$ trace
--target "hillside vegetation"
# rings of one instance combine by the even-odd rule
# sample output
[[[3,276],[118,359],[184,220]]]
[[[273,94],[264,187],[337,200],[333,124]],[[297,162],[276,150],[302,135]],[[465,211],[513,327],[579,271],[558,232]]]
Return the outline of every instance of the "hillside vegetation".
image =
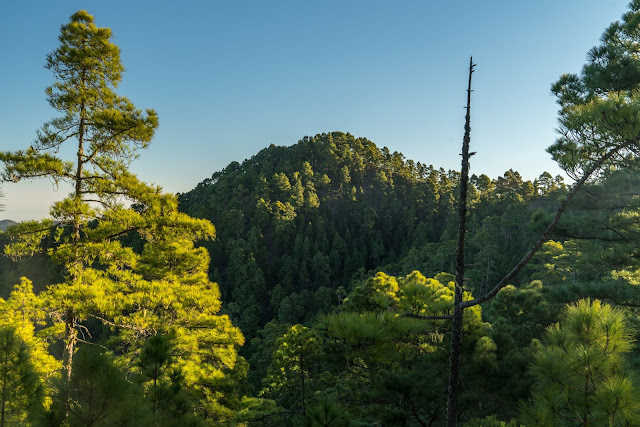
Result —
[[[48,178],[53,184],[65,183],[74,191],[50,207],[50,218],[13,224],[0,234],[0,351],[0,425],[65,426],[458,426],[639,426],[640,307],[640,0],[635,0],[623,18],[607,29],[580,74],[564,74],[552,88],[560,106],[559,139],[547,150],[572,179],[570,184],[547,173],[528,181],[511,168],[498,177],[467,176],[470,109],[469,103],[461,174],[416,162],[364,138],[337,131],[305,138],[289,147],[271,145],[242,163],[234,162],[185,193],[174,195],[139,179],[128,169],[137,152],[150,144],[159,122],[154,109],[140,110],[117,91],[124,68],[109,28],[97,27],[91,14],[78,10],[61,29],[58,46],[45,61],[55,80],[46,90],[47,100],[58,116],[43,125],[31,147],[1,154],[3,182]],[[473,64],[470,60],[469,97]]]
[[[458,174],[406,159],[401,153],[379,148],[369,140],[338,132],[304,138],[291,147],[270,146],[241,164],[234,162],[190,191],[179,196],[180,209],[192,216],[206,218],[217,226],[216,241],[203,243],[211,253],[210,274],[220,285],[227,307],[246,335],[254,336],[256,327],[272,319],[293,323],[311,319],[316,312],[329,310],[344,298],[353,278],[363,278],[371,271],[382,268],[390,272],[408,273],[414,268],[430,274],[452,270],[456,218],[456,190]],[[533,182],[523,180],[518,173],[511,170],[493,181],[485,175],[472,177],[470,247],[474,288],[479,289],[492,281],[524,251],[537,230],[529,222],[533,214],[552,205],[565,189],[561,178],[552,178],[547,172]]]

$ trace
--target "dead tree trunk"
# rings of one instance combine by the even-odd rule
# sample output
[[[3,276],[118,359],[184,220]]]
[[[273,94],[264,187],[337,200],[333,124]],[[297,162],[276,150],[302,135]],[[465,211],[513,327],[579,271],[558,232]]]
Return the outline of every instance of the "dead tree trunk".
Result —
[[[465,131],[463,140],[461,173],[459,186],[460,190],[458,211],[459,215],[458,240],[456,255],[455,294],[453,317],[451,329],[450,364],[449,370],[446,424],[449,427],[456,427],[458,414],[457,405],[457,399],[459,392],[459,366],[463,316],[463,308],[462,304],[465,267],[464,252],[466,227],[467,201],[467,195],[469,175],[469,158],[473,153],[469,154],[470,134],[470,120],[471,82],[475,65],[470,57],[465,124]]]

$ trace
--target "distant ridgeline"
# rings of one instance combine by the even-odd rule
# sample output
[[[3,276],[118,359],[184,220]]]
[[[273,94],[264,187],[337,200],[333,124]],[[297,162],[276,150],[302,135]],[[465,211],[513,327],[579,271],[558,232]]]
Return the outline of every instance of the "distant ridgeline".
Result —
[[[457,228],[456,199],[458,172],[440,169],[407,159],[400,153],[379,148],[369,140],[338,132],[304,138],[290,147],[272,145],[242,163],[234,162],[179,197],[181,210],[192,216],[210,219],[218,230],[215,241],[202,243],[211,251],[211,277],[220,284],[224,305],[248,339],[253,337],[261,326],[273,319],[290,324],[309,322],[317,313],[328,311],[339,304],[351,289],[351,284],[377,271],[393,274],[407,274],[416,269],[429,277],[441,272],[452,272]],[[534,181],[524,181],[517,172],[510,170],[494,181],[485,175],[471,177],[468,252],[469,268],[467,276],[476,293],[499,278],[525,251],[539,231],[547,212],[555,208],[565,189],[562,179],[545,173]]]
[[[15,221],[9,220],[0,220],[0,230],[5,231],[9,226],[17,224]]]

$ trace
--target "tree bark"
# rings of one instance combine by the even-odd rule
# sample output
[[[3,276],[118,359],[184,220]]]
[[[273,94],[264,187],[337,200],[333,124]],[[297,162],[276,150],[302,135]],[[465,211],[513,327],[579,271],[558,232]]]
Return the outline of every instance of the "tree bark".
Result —
[[[2,397],[1,408],[0,427],[5,427],[5,404],[8,399],[7,394],[7,384],[8,370],[9,348],[9,342],[6,342],[7,347],[4,352],[4,365],[2,371]]]
[[[446,425],[450,427],[456,426],[458,414],[457,405],[457,397],[459,393],[459,362],[460,358],[463,315],[463,293],[465,266],[464,259],[464,253],[466,226],[467,197],[469,174],[469,159],[472,154],[469,153],[470,135],[470,111],[472,75],[475,65],[470,57],[465,124],[465,131],[463,140],[459,203],[458,211],[459,215],[458,240],[456,255],[455,296],[453,314],[453,320],[451,328],[451,342],[449,364],[448,395]]]
[[[63,356],[63,364],[65,375],[65,385],[64,389],[65,395],[65,420],[68,420],[69,411],[71,400],[71,387],[72,365],[73,356],[75,348],[75,341],[76,337],[75,332],[75,316],[72,308],[68,308],[66,313],[65,326],[65,344]]]
[[[68,307],[66,312],[65,325],[65,348],[63,358],[63,364],[66,376],[65,395],[65,420],[68,420],[70,405],[72,366],[76,340],[75,328],[76,314],[73,307]],[[80,107],[80,119],[78,133],[78,140],[77,163],[75,178],[75,190],[74,192],[76,199],[82,198],[82,177],[83,169],[86,105],[84,101]],[[72,286],[76,285],[78,281],[78,273],[80,269],[80,259],[79,246],[81,237],[80,230],[80,212],[75,212],[73,223],[73,244],[75,253],[74,266],[74,270],[71,275]],[[84,69],[81,73],[81,88],[83,92],[86,90],[86,80]]]

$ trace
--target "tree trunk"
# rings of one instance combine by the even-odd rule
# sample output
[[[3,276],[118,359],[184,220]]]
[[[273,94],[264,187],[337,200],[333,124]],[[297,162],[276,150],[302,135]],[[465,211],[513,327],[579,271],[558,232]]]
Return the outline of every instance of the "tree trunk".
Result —
[[[75,316],[72,308],[68,308],[66,313],[65,330],[65,346],[63,356],[63,363],[65,375],[65,380],[66,384],[64,389],[65,393],[65,419],[68,419],[70,403],[71,385],[72,367],[73,355],[75,347],[75,341],[76,337],[75,332]]]
[[[469,154],[470,132],[470,118],[471,84],[472,74],[475,66],[470,57],[465,126],[465,132],[463,140],[461,172],[460,180],[458,241],[456,255],[455,295],[451,333],[450,360],[448,386],[447,416],[446,423],[448,427],[456,426],[458,414],[457,405],[457,397],[459,393],[459,368],[463,315],[463,308],[462,304],[465,267],[464,255],[465,235],[466,231],[467,197],[469,174],[469,157],[473,154]]]
[[[5,348],[4,357],[4,365],[2,371],[2,394],[1,411],[0,426],[3,427],[5,426],[5,414],[6,410],[5,405],[8,399],[7,392],[7,384],[8,370],[9,348],[9,344],[7,341],[7,348]]]
[[[302,400],[302,414],[304,418],[306,415],[306,403],[305,388],[305,384],[304,363],[304,358],[305,357],[301,356],[300,361],[301,384]]]
[[[63,358],[63,366],[66,374],[65,397],[65,420],[68,420],[70,404],[70,396],[73,356],[76,342],[75,327],[76,318],[74,308],[68,307],[66,312],[64,341],[65,339],[65,346]],[[84,161],[84,147],[85,125],[86,106],[84,102],[80,105],[80,119],[78,133],[77,167],[75,177],[75,195],[76,199],[82,198],[82,176]],[[73,245],[75,250],[74,269],[71,273],[72,286],[76,285],[79,279],[80,261],[79,245],[81,236],[80,233],[80,213],[76,211],[73,222]],[[86,82],[85,71],[82,71],[82,90],[85,89]]]

